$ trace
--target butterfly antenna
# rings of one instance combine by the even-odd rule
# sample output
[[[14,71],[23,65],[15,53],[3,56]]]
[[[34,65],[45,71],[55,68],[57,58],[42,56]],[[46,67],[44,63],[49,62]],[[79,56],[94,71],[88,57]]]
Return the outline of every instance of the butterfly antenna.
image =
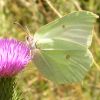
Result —
[[[26,35],[30,36],[30,32],[27,26],[23,27],[20,23],[16,22],[13,23],[15,24],[20,28],[26,33]]]
[[[26,31],[28,36],[30,36],[31,33],[30,32],[27,26],[25,26]]]

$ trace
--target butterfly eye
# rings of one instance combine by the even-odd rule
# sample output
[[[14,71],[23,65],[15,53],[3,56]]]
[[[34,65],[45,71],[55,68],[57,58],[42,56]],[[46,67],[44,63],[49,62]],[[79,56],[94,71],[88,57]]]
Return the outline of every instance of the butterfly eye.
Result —
[[[29,37],[27,35],[25,38],[28,43],[29,43]]]
[[[29,41],[29,37],[27,36],[26,35],[26,40]]]
[[[33,38],[29,36],[26,36],[26,40],[29,41],[33,41]]]

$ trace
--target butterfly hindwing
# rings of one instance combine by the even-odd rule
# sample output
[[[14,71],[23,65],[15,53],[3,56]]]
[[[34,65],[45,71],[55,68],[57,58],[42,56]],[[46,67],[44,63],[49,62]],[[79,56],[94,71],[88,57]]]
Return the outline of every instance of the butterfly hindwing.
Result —
[[[50,50],[46,51],[44,50],[42,51],[37,53],[37,54],[34,58],[33,60],[37,67],[40,71],[41,72],[45,75],[44,76],[53,81],[56,83],[60,84],[67,83],[80,82],[84,77],[89,70],[90,69],[90,65],[92,62],[92,56],[90,52],[88,51],[75,51],[59,50]]]

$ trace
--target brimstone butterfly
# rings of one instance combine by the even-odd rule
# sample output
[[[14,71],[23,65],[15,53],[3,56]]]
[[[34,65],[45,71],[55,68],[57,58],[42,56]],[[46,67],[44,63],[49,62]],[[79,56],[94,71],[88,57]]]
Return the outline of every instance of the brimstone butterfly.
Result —
[[[92,33],[93,25],[97,17],[97,15],[87,11],[77,11],[79,12],[74,12],[69,14],[50,23],[40,28],[34,35],[34,37],[30,36],[28,38],[28,42],[32,49],[33,59],[33,61],[43,75],[54,82],[60,84],[68,83],[72,83],[79,82],[84,78],[91,67],[93,60],[92,54],[91,53],[88,48],[91,44],[92,38]]]

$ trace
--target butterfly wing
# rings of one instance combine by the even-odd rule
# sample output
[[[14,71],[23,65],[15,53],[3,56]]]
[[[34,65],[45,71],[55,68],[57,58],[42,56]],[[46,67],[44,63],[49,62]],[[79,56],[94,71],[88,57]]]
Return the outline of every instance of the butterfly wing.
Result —
[[[69,83],[78,82],[82,80],[90,68],[90,66],[92,63],[92,56],[89,50],[88,51],[88,46],[91,44],[92,36],[91,32],[93,27],[93,24],[95,20],[96,17],[97,16],[92,13],[84,11],[80,11],[82,12],[75,12],[61,18],[41,28],[40,29],[34,36],[36,40],[36,46],[38,50],[38,53],[37,51],[33,60],[36,65],[43,74],[49,79],[55,82],[56,83],[62,84],[63,83]]]

